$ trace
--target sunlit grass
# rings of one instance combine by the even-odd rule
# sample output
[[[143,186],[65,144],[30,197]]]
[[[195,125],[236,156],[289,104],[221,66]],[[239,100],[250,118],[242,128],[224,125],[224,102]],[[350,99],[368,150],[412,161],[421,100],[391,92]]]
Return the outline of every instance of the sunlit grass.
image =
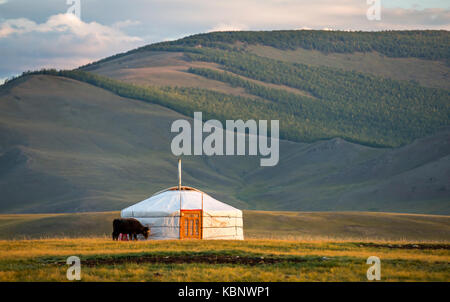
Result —
[[[80,257],[82,265],[82,281],[89,281],[366,281],[366,271],[368,266],[365,262],[369,256],[377,256],[382,260],[382,281],[450,281],[450,253],[448,249],[409,249],[363,246],[361,241],[354,242],[343,240],[328,241],[324,240],[260,240],[254,239],[242,241],[155,241],[115,242],[105,237],[97,238],[71,238],[0,241],[0,281],[66,281],[67,266],[64,261],[68,256],[75,255]],[[291,257],[304,258],[304,262],[296,263],[286,261],[280,263],[255,265],[233,264],[185,263],[174,264],[125,262],[110,264],[83,266],[83,260],[94,259],[116,258],[124,255],[131,256],[140,256],[144,255],[165,256],[230,255],[244,257],[278,257],[287,258]],[[403,244],[406,242],[391,242],[391,244]]]

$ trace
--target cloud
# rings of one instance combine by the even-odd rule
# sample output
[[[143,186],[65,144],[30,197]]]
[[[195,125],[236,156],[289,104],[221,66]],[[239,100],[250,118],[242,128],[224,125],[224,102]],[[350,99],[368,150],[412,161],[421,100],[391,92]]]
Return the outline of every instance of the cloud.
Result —
[[[18,67],[22,71],[45,67],[64,68],[73,68],[118,52],[122,52],[144,44],[141,38],[127,35],[117,27],[110,27],[95,22],[85,23],[72,14],[58,14],[50,17],[46,22],[40,23],[24,18],[6,20],[0,23],[0,54],[9,59],[0,61],[0,70],[8,71],[1,76],[17,73]],[[123,25],[132,24],[127,20]]]
[[[126,28],[128,27],[140,25],[141,23],[140,21],[126,20],[125,21],[121,21],[115,22],[112,26],[113,28],[120,29]]]
[[[140,41],[141,39],[137,37],[130,37],[124,34],[115,28],[102,25],[96,22],[86,23],[82,21],[73,14],[58,14],[52,16],[44,23],[38,24],[28,19],[23,18],[7,20],[0,24],[0,39],[15,34],[21,35],[22,34],[35,32],[36,33],[52,33],[70,34],[80,38],[93,37],[94,35],[97,40],[105,40],[121,42],[131,42]],[[133,22],[128,20],[123,22],[116,23],[122,27]]]
[[[154,30],[154,35],[164,31],[162,37],[173,36],[182,33],[192,34],[219,30],[273,30],[302,28],[321,29],[326,27],[336,30],[390,30],[403,29],[409,26],[413,29],[450,29],[449,7],[420,7],[420,9],[408,4],[406,0],[394,7],[382,7],[382,21],[368,21],[366,13],[370,6],[365,0],[341,0],[337,1],[329,0],[233,0],[221,1],[199,0],[155,0],[148,4],[143,4],[139,11],[131,8],[137,19],[142,21],[143,25],[148,25],[146,30]],[[394,17],[400,12],[401,17]],[[145,12],[146,16],[142,15],[140,11]],[[382,0],[382,5],[388,2]]]
[[[227,23],[219,23],[212,28],[208,30],[207,31],[207,32],[224,31],[236,31],[247,30],[248,28],[246,25],[233,23],[225,24]]]
[[[416,30],[430,29],[439,30],[450,30],[450,10],[439,8],[431,8],[418,10],[416,9],[390,8],[383,8],[381,11],[381,21],[372,21],[370,30]]]
[[[0,0],[0,5],[5,4],[9,1],[7,0]]]

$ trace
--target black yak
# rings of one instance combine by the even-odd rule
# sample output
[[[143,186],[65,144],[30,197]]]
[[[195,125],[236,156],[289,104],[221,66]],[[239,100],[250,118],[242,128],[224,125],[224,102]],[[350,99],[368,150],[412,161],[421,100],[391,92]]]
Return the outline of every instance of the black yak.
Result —
[[[128,234],[130,240],[137,239],[137,234],[142,234],[146,240],[150,234],[150,229],[144,226],[137,220],[133,218],[122,218],[120,219],[114,219],[113,224],[113,231],[112,236],[113,240],[118,240],[119,234]]]

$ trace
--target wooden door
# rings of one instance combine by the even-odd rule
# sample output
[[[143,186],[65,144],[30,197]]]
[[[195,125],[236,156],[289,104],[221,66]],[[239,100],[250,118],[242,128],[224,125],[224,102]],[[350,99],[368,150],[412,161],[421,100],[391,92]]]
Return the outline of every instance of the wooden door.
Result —
[[[202,239],[202,210],[181,210],[180,225],[180,239]]]

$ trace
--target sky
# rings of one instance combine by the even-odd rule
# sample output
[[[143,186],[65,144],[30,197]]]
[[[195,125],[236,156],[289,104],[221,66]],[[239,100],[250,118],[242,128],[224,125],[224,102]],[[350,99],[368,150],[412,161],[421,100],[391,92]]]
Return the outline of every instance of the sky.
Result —
[[[155,42],[171,40],[194,34],[214,31],[233,30],[323,29],[334,30],[368,30],[439,29],[450,30],[450,0],[271,0],[112,0],[0,0],[0,84],[7,78],[29,70],[44,68],[74,68],[111,55]],[[374,5],[374,1],[380,1],[380,20],[368,20],[366,12]],[[74,7],[76,1],[80,2],[79,18],[67,9]]]

